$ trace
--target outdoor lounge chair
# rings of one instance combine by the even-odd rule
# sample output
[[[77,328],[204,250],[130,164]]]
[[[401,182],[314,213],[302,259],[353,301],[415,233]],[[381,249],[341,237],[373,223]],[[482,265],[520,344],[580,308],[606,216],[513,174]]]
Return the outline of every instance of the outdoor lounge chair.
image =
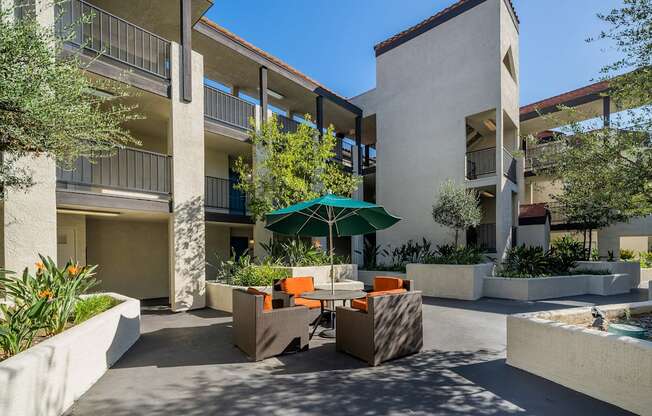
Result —
[[[281,354],[287,350],[307,350],[309,341],[308,327],[309,321],[309,309],[304,306],[300,306],[276,309],[272,309],[268,306],[267,310],[264,309],[264,295],[252,293],[241,289],[234,289],[233,294],[233,343],[252,359],[258,361]]]
[[[374,366],[386,361],[419,352],[423,345],[422,300],[421,291],[407,291],[400,289],[384,293],[380,292],[367,298],[367,311],[345,307],[337,307],[336,349],[361,359]]]
[[[303,293],[315,291],[314,278],[310,276],[306,277],[290,277],[274,281],[273,288],[273,297],[275,301],[281,299],[283,307],[304,306],[310,308],[310,321],[311,323],[321,315],[321,301],[304,299],[299,296]]]

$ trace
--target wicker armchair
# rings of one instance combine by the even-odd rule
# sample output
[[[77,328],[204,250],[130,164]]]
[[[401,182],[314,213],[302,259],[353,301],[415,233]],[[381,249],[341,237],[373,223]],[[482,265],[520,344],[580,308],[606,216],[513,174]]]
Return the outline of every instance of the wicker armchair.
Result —
[[[419,352],[423,345],[422,300],[421,291],[409,291],[401,293],[384,294],[368,298],[367,311],[344,307],[337,307],[336,349],[359,358],[374,366],[386,361]]]
[[[241,289],[235,289],[233,293],[233,343],[252,359],[258,361],[281,354],[290,347],[302,350],[307,350],[309,341],[308,327],[309,321],[309,309],[304,306],[300,306],[269,310],[263,310],[263,296],[250,294]]]

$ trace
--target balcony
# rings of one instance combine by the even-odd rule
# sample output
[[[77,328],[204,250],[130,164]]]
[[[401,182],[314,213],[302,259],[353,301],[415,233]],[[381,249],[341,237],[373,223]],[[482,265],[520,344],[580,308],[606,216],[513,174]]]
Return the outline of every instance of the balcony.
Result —
[[[285,133],[293,133],[297,131],[301,123],[282,115],[278,114],[277,113],[277,118],[280,125],[281,125],[281,129],[280,130]]]
[[[59,189],[66,189],[74,187],[109,189],[132,192],[168,196],[171,191],[171,158],[167,155],[136,149],[126,148],[120,150],[113,156],[98,159],[92,162],[86,158],[79,158],[70,171],[59,166],[56,169],[57,184]]]
[[[66,37],[66,43],[82,49],[102,58],[107,58],[166,81],[170,79],[170,42],[146,30],[128,22],[82,0],[72,0],[55,4],[56,15],[61,17],[57,20],[55,30],[58,35]],[[82,24],[78,24],[81,16],[88,16],[89,20]],[[67,30],[73,26],[75,30],[68,39]]]
[[[228,125],[228,126],[243,130],[248,130],[251,128],[250,119],[255,115],[255,105],[229,94],[207,85],[204,85],[204,112],[207,119]]]
[[[489,148],[466,153],[466,180],[476,180],[496,175],[496,148]],[[503,149],[503,175],[514,183],[517,183],[517,161],[509,151]]]
[[[205,204],[206,208],[237,216],[247,216],[247,208],[248,202],[246,196],[240,191],[235,188],[236,180],[221,178],[207,176],[205,179]]]
[[[550,166],[544,159],[543,154],[550,152],[554,153],[561,150],[564,145],[564,142],[551,142],[528,147],[525,153],[525,172],[532,172],[539,169],[543,169]]]

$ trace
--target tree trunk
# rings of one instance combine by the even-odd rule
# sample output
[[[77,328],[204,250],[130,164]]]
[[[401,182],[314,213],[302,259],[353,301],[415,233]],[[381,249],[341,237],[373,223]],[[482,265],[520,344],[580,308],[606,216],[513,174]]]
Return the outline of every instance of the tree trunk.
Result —
[[[592,250],[592,229],[589,229],[589,242],[588,257],[587,261],[588,259],[590,262]]]
[[[591,253],[587,254],[587,231],[585,228],[583,231],[583,245],[585,260],[589,260],[590,258],[590,254]]]

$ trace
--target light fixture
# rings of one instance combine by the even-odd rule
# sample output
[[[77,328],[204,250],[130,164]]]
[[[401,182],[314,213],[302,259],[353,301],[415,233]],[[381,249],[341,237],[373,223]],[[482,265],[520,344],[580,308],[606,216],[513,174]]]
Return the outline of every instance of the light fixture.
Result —
[[[255,243],[255,240],[251,239],[250,241],[249,239],[249,243],[252,247]]]
[[[82,210],[68,209],[60,208],[62,209],[57,209],[57,213],[64,214],[74,214],[83,215],[96,216],[113,217],[118,216],[121,214],[116,212],[96,211]]]
[[[493,198],[496,196],[490,192],[486,191],[483,191],[479,194],[482,196],[489,198]]]
[[[483,121],[483,123],[490,131],[495,132],[496,130],[496,125],[494,121],[490,119],[487,119]]]
[[[111,189],[102,189],[101,192],[103,194],[126,197],[145,199],[159,199],[158,196],[150,194],[135,192],[122,191]]]

